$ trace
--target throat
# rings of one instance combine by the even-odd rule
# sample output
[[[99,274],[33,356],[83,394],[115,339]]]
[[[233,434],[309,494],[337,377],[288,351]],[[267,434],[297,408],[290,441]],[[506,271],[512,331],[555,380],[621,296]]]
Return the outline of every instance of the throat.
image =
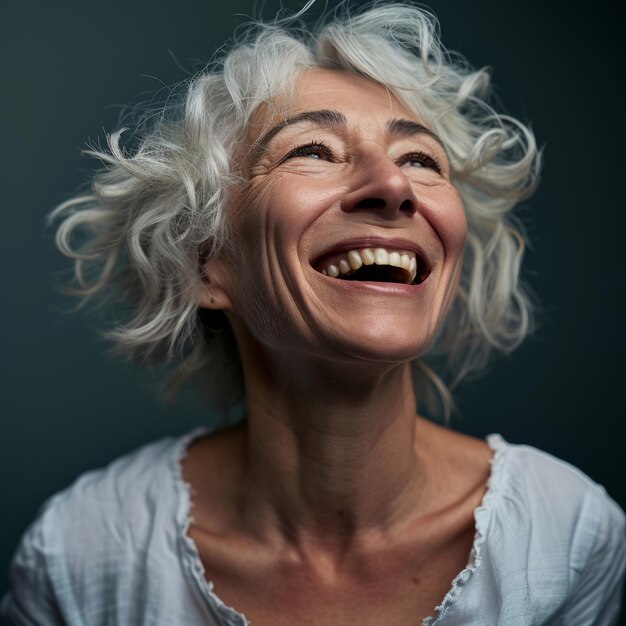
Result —
[[[367,431],[355,425],[352,437],[341,436],[329,429],[322,433],[319,425],[298,425],[295,434],[288,428],[266,428],[262,420],[250,422],[248,435],[249,457],[243,492],[247,520],[256,525],[263,519],[271,535],[294,547],[313,546],[342,554],[371,534],[386,533],[399,526],[417,510],[423,489],[424,473],[414,445],[416,416],[410,419],[387,420],[386,425]]]
[[[415,447],[417,422],[410,366],[406,363],[383,367],[380,363],[368,364],[357,371],[340,361],[301,359],[281,353],[263,369],[244,367],[247,422],[245,468],[241,488],[237,490],[238,507],[248,532],[274,545],[306,543],[339,548],[371,532],[393,526],[413,511],[420,496],[420,462]]]

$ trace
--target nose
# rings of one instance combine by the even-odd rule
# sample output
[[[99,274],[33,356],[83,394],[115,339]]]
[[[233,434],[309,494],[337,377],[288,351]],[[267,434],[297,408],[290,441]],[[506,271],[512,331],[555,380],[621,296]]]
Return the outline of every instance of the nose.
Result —
[[[352,212],[364,210],[377,213],[388,219],[393,219],[402,215],[411,216],[417,211],[417,201],[410,183],[400,167],[386,154],[370,154],[365,158],[356,162],[355,180],[351,191],[343,198],[342,209],[347,212]]]

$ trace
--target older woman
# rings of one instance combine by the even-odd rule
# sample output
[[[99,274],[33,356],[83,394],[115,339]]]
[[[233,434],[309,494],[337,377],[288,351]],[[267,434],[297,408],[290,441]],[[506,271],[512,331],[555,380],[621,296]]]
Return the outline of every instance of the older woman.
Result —
[[[48,502],[23,539],[12,566],[12,591],[3,601],[3,612],[14,624],[383,625],[607,625],[616,623],[625,564],[624,513],[599,485],[568,464],[531,447],[512,445],[495,433],[483,441],[445,429],[415,411],[450,414],[453,400],[436,363],[451,376],[452,384],[484,366],[491,350],[510,351],[524,339],[532,320],[529,296],[518,279],[524,240],[509,211],[533,189],[540,161],[532,133],[516,120],[495,113],[485,101],[489,78],[446,54],[437,40],[433,18],[419,9],[394,3],[329,21],[313,34],[279,23],[255,27],[225,57],[222,64],[195,77],[178,116],[163,111],[130,153],[120,146],[121,132],[113,135],[91,192],[57,208],[59,248],[76,261],[77,289],[85,297],[114,292],[128,310],[128,319],[110,332],[119,349],[146,361],[175,363],[175,385],[194,375],[216,404],[227,407],[244,394],[247,420],[217,433],[201,428],[182,438],[156,442],[83,477]]]

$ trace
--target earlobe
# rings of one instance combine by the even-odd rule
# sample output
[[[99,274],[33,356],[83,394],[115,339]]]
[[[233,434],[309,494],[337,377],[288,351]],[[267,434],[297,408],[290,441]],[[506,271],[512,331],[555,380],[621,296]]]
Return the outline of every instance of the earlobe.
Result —
[[[227,291],[224,287],[224,281],[221,280],[220,271],[213,263],[205,265],[202,270],[200,295],[198,301],[198,307],[210,310],[234,311],[230,297]]]

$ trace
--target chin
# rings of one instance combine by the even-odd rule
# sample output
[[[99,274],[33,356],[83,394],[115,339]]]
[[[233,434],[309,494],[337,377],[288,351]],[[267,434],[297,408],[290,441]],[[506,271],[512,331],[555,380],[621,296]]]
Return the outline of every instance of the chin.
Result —
[[[338,351],[352,359],[356,359],[366,363],[371,363],[398,364],[411,361],[421,356],[428,351],[432,342],[432,332],[420,332],[414,321],[412,326],[396,326],[381,324],[365,327],[348,337],[334,336],[330,341],[337,347]]]

